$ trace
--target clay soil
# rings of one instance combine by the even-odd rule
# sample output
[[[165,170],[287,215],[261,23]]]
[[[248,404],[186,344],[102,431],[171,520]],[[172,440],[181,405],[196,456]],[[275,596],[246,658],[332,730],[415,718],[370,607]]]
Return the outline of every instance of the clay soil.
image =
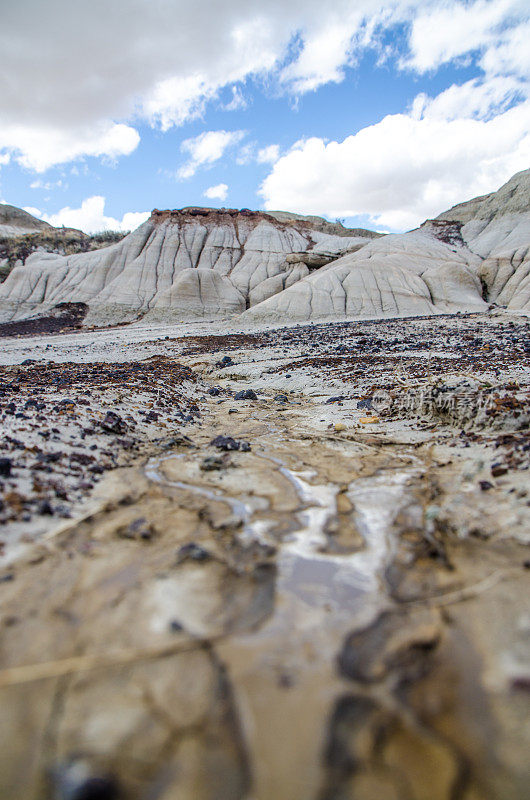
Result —
[[[9,800],[102,798],[196,800],[520,800],[527,796],[530,697],[529,624],[530,541],[529,324],[520,318],[474,315],[245,330],[131,327],[4,340],[1,407],[0,695],[0,796]]]

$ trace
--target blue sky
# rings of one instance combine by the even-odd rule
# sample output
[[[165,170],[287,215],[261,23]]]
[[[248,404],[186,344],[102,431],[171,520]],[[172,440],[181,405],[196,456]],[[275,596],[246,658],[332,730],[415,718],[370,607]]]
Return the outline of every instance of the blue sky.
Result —
[[[52,222],[93,230],[108,227],[135,228],[151,209],[201,205],[279,209],[317,214],[380,230],[405,230],[461,200],[496,189],[516,171],[530,167],[529,33],[530,13],[520,0],[478,0],[467,2],[386,2],[337,0],[325,8],[311,0],[262,3],[206,0],[194,9],[179,0],[48,1],[22,0],[8,12],[0,37],[0,47],[5,56],[4,78],[0,78],[0,200],[25,208]]]

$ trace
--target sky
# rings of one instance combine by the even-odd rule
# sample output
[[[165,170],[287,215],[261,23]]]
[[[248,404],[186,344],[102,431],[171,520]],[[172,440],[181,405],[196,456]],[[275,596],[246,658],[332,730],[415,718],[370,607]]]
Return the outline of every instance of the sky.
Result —
[[[0,201],[18,206],[52,223],[94,232],[106,229],[134,230],[154,208],[179,208],[192,205],[294,211],[382,231],[406,231],[461,201],[496,190],[516,172],[530,167],[530,7],[528,0],[327,0],[115,0],[3,0],[0,33]]]

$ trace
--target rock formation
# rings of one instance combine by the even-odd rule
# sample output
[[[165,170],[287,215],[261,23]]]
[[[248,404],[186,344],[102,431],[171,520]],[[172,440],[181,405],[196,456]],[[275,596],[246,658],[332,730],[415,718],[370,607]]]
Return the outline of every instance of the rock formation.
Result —
[[[107,324],[138,319],[175,321],[192,316],[232,315],[263,301],[308,275],[310,267],[303,261],[317,258],[317,263],[325,263],[370,241],[369,236],[348,236],[324,233],[302,222],[281,222],[261,212],[188,208],[177,211],[154,211],[150,219],[120,242],[101,251],[64,257],[37,254],[15,269],[0,288],[0,320],[21,318],[63,302],[85,302],[91,307],[85,322],[92,324]],[[293,252],[299,257],[293,262],[286,259]]]
[[[462,223],[461,236],[466,245],[482,259],[479,272],[488,301],[515,311],[530,312],[530,170],[526,170],[513,176],[499,191],[456,206],[439,216],[439,220],[457,220]]]
[[[299,320],[312,318],[402,316],[451,312],[484,310],[492,303],[517,311],[530,311],[530,169],[516,175],[497,192],[459,205],[408,233],[374,240],[357,252],[343,257],[317,271],[286,291],[246,312],[245,316],[256,320],[290,318]]]
[[[16,267],[0,288],[0,321],[16,320],[48,311],[59,303],[85,303],[90,307],[84,324],[103,325],[137,320],[178,321],[192,317],[242,316],[249,321],[321,319],[343,317],[383,317],[483,311],[493,304],[522,313],[530,312],[530,170],[519,173],[497,192],[458,205],[410,233],[383,236],[367,230],[344,228],[341,223],[283,212],[266,213],[246,210],[194,208],[171,211],[153,211],[151,218],[123,240],[101,251],[61,256],[38,252]]]
[[[107,231],[89,236],[80,230],[63,227],[57,228],[19,208],[5,204],[0,204],[0,283],[4,280],[14,267],[23,266],[30,255],[35,254],[40,256],[50,253],[58,255],[66,255],[98,249],[121,240],[126,233]]]
[[[0,237],[12,237],[44,230],[50,231],[54,228],[46,222],[38,219],[22,209],[6,204],[0,204]]]

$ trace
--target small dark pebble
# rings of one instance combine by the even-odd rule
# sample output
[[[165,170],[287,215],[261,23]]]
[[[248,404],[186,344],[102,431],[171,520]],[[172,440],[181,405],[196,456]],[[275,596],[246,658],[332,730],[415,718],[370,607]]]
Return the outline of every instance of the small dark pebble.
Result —
[[[112,775],[104,775],[90,774],[90,768],[83,760],[76,760],[55,768],[51,772],[52,785],[54,790],[53,797],[57,800],[118,800],[120,793],[118,782]]]
[[[493,464],[491,467],[491,473],[493,477],[498,477],[503,475],[507,473],[509,469],[505,466],[500,464]]]
[[[327,403],[325,404],[330,404],[338,402],[342,402],[345,398],[345,396],[335,396],[328,398],[325,402]]]
[[[257,394],[251,389],[247,389],[236,393],[234,397],[235,400],[257,400]]]
[[[177,554],[177,563],[181,563],[189,559],[194,561],[201,562],[209,560],[211,557],[210,553],[204,548],[202,546],[195,543],[188,543],[180,547]]]
[[[177,620],[171,620],[169,624],[170,631],[173,632],[180,632],[184,630],[184,629],[181,623]]]
[[[224,368],[222,367],[232,366],[234,362],[233,361],[230,356],[224,356],[220,361],[216,363],[216,366],[219,367]]]
[[[236,440],[231,437],[219,435],[212,440],[211,439],[210,446],[214,446],[221,450],[228,451],[238,451],[249,452],[251,448],[248,442]]]
[[[0,460],[0,477],[10,477],[12,468],[12,461],[10,458],[2,457]]]
[[[205,458],[201,463],[199,467],[201,471],[213,471],[222,469],[226,467],[230,464],[229,458],[226,454],[223,456],[210,456]]]
[[[114,412],[110,411],[105,416],[101,424],[101,426],[104,431],[109,433],[122,434],[126,432],[128,427],[124,420],[119,415]]]
[[[54,516],[54,511],[49,501],[47,500],[42,500],[38,506],[38,513],[42,515],[50,516]]]
[[[208,391],[207,393],[211,396],[219,396],[220,392],[220,390],[219,389],[215,387],[211,387]]]
[[[141,517],[136,519],[128,525],[118,529],[118,535],[124,538],[129,539],[149,541],[153,538],[156,532],[154,528],[145,518]]]
[[[283,403],[288,402],[288,399],[286,395],[284,394],[279,394],[274,397],[274,401]]]
[[[482,491],[486,491],[491,489],[494,488],[493,484],[490,482],[486,480],[481,480],[479,483],[480,487]]]
[[[368,410],[372,409],[372,399],[370,396],[369,398],[365,398],[357,402],[357,408],[360,409],[364,409]]]

